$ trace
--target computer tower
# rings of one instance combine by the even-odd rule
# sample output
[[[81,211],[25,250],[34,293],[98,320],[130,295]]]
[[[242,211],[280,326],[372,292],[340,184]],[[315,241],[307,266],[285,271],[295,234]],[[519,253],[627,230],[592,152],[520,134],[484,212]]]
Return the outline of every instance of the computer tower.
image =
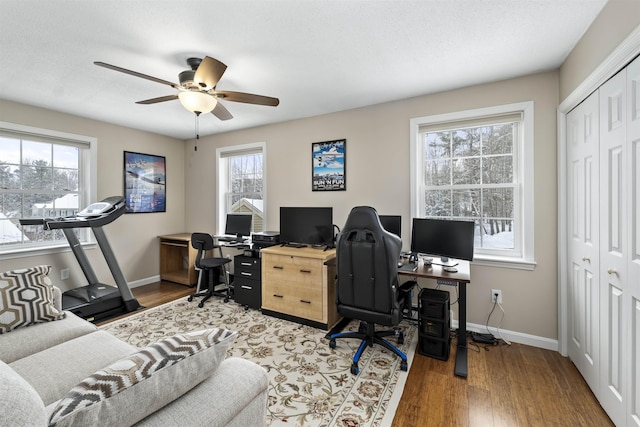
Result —
[[[429,288],[423,288],[419,294],[419,307],[418,311],[419,323],[419,334],[418,351],[420,354],[442,360],[448,360],[450,352],[451,337],[450,336],[450,301],[448,292]]]

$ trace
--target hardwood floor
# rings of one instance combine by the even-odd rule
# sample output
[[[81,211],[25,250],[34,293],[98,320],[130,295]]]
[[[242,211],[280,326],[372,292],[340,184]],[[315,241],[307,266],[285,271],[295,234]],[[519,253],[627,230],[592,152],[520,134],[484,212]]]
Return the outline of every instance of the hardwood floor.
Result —
[[[422,356],[416,352],[392,427],[467,426],[545,426],[614,426],[571,361],[556,352],[518,344],[482,347],[469,346],[469,377],[465,379],[454,376],[455,344],[454,338],[448,362]],[[159,282],[131,289],[142,306],[149,308],[192,294],[195,289],[169,282]]]

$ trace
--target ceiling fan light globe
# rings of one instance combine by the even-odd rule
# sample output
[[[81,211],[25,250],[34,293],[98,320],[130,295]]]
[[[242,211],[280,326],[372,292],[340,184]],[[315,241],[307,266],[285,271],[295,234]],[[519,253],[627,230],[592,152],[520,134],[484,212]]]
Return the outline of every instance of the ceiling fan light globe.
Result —
[[[178,97],[182,105],[188,110],[195,113],[209,113],[216,107],[217,103],[216,98],[206,93],[195,91],[183,91],[178,93]]]

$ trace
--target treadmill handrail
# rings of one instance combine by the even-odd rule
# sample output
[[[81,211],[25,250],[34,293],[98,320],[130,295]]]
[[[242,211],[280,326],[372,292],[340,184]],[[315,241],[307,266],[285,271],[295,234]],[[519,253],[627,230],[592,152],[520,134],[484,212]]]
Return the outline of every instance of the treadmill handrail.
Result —
[[[28,218],[19,220],[21,225],[43,225],[45,229],[85,228],[88,227],[95,228],[104,226],[114,221],[126,212],[126,207],[125,199],[119,196],[113,196],[102,200],[113,205],[112,209],[98,216],[90,217],[83,217],[73,216],[57,218]]]

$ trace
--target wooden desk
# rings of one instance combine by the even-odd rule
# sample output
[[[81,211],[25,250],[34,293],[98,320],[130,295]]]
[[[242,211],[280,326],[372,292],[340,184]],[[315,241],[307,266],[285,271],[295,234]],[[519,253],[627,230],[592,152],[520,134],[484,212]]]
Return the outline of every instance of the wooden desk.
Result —
[[[179,234],[157,236],[160,240],[160,274],[161,280],[169,281],[191,286],[196,284],[197,280],[197,276],[195,268],[195,262],[197,251],[191,246],[191,233],[181,233]]]
[[[442,266],[436,265],[424,265],[421,261],[418,265],[417,271],[406,271],[398,270],[398,274],[405,276],[418,277],[456,282],[458,286],[458,304],[459,304],[456,359],[454,371],[456,375],[467,378],[468,372],[468,355],[466,321],[466,286],[470,281],[470,262],[458,259],[459,264],[455,268],[459,271],[455,273],[451,273],[444,271]]]

